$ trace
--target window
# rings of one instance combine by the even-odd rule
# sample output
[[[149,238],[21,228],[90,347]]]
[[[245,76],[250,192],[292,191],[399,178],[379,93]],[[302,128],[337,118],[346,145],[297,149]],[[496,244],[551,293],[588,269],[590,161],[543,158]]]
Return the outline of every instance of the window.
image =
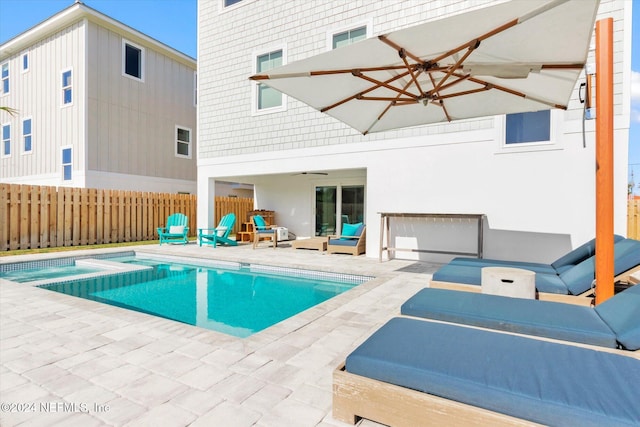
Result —
[[[243,0],[224,0],[224,7],[228,7],[236,4],[242,1]]]
[[[1,75],[2,89],[2,94],[8,94],[9,92],[10,87],[9,82],[9,62],[2,64],[1,68],[1,72],[0,77]]]
[[[21,69],[23,73],[29,71],[29,54],[27,53],[23,53],[21,57]]]
[[[68,105],[72,103],[72,70],[66,70],[62,72],[62,101],[63,105]]]
[[[11,125],[9,124],[6,124],[2,125],[2,155],[3,157],[7,157],[11,155]]]
[[[23,119],[22,123],[23,145],[23,153],[30,153],[32,150],[32,118]]]
[[[68,147],[62,149],[62,162],[63,180],[68,181],[72,180],[72,148]]]
[[[257,83],[257,110],[265,110],[284,106],[283,105],[282,93],[274,89],[263,84]],[[283,64],[283,50],[277,50],[269,53],[257,56],[256,69],[258,73],[264,72],[279,66]]]
[[[334,34],[332,40],[332,48],[335,49],[341,47],[366,39],[367,34],[366,30],[366,26],[364,26]]]
[[[515,144],[541,142],[547,142],[551,141],[551,130],[550,109],[541,111],[512,114],[506,115],[505,142],[506,145]]]
[[[176,156],[179,157],[191,158],[191,129],[176,126]]]
[[[131,77],[139,80],[143,80],[144,70],[144,49],[130,42],[123,40],[123,75]]]

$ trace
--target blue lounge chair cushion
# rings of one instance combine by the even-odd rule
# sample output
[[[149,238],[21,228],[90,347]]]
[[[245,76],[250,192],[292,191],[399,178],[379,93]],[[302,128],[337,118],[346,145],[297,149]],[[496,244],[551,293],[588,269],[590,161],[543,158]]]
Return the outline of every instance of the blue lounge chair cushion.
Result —
[[[613,348],[617,347],[616,335],[593,308],[545,301],[521,299],[477,293],[425,288],[419,291],[402,305],[400,314],[512,332]]]
[[[602,319],[615,333],[618,341],[625,349],[632,350],[640,350],[640,285],[630,287],[595,307],[595,310]]]
[[[479,267],[494,266],[501,266],[526,269],[538,273],[555,274],[559,274],[567,270],[585,260],[595,254],[595,238],[571,251],[550,264],[519,261],[500,260],[479,258],[457,257],[451,260],[450,264],[475,266]],[[614,242],[617,242],[625,238],[618,235],[614,235]]]
[[[346,358],[346,371],[355,374],[543,424],[593,426],[633,425],[640,423],[640,406],[637,402],[640,379],[640,360],[611,353],[501,333],[407,318],[394,318],[377,331]]]

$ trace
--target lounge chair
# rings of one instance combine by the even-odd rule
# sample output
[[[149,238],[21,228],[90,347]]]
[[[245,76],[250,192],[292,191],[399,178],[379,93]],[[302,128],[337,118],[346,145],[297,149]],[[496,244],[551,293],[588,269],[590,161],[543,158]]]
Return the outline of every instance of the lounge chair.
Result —
[[[230,239],[229,236],[232,231],[235,224],[236,218],[234,213],[229,213],[222,217],[217,227],[213,229],[207,228],[201,228],[200,227],[198,237],[200,247],[204,244],[211,244],[215,248],[219,244],[225,244],[231,246],[237,246],[237,241]]]
[[[595,239],[593,239],[570,251],[550,264],[537,263],[520,261],[488,259],[480,258],[457,257],[451,260],[448,264],[461,265],[466,265],[480,267],[494,266],[501,267],[521,268],[540,273],[554,274],[558,275],[564,271],[595,255]],[[621,235],[614,235],[614,243],[624,239]]]
[[[402,305],[400,314],[405,315],[487,328],[613,348],[620,348],[635,351],[640,349],[640,286],[631,286],[594,308],[569,304],[458,291],[426,288],[419,291]]]
[[[360,418],[395,426],[442,425],[528,425],[535,422],[546,425],[621,426],[639,425],[640,421],[640,407],[637,403],[640,380],[640,361],[635,352],[625,352],[481,329],[465,326],[405,317],[391,319],[348,356],[344,365],[334,371],[333,415],[336,419],[353,424]]]
[[[273,245],[274,250],[277,246],[277,233],[276,226],[267,224],[263,217],[260,215],[255,215],[251,218],[254,224],[254,230],[253,249],[255,249],[260,241],[264,238],[269,238]]]
[[[188,243],[188,233],[189,229],[188,224],[188,217],[181,213],[174,213],[168,217],[167,222],[165,227],[158,227],[157,230],[159,237],[159,244],[168,243],[179,243],[184,244]]]
[[[591,256],[575,265],[567,266],[558,274],[536,272],[535,283],[541,299],[569,302],[564,296],[586,296],[592,293],[592,287],[595,277],[595,256]],[[436,271],[433,275],[430,286],[437,288],[444,288],[480,292],[481,276],[483,265],[469,265],[447,264]],[[628,280],[629,275],[640,268],[640,241],[629,239],[623,239],[616,242],[614,246],[614,272],[616,282]]]
[[[358,223],[354,224],[343,224],[341,235],[330,235],[327,245],[327,253],[339,253],[350,254],[355,256],[360,255],[366,252],[366,226],[362,223]]]

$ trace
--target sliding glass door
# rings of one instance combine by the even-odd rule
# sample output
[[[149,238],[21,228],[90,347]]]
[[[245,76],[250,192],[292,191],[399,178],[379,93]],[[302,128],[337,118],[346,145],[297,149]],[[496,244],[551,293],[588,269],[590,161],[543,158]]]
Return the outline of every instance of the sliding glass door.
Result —
[[[315,236],[325,236],[335,234],[340,234],[342,224],[364,222],[364,185],[336,185],[332,186],[317,186],[315,192]]]

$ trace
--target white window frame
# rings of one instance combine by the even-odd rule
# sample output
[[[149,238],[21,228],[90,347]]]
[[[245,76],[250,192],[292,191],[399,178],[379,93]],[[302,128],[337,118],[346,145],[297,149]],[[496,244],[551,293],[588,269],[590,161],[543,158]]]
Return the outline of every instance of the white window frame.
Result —
[[[12,148],[11,145],[11,136],[12,131],[10,122],[5,122],[7,123],[1,123],[0,126],[0,157],[4,158],[8,158],[11,157]],[[9,154],[5,154],[5,144],[6,140],[4,138],[4,130],[5,126],[9,126],[9,137],[8,141],[9,145]]]
[[[538,151],[549,151],[562,149],[560,142],[562,141],[561,134],[561,125],[564,111],[556,109],[550,109],[550,139],[547,141],[541,141],[506,144],[506,115],[495,116],[497,133],[496,138],[499,143],[498,153],[512,153]]]
[[[22,74],[29,72],[30,68],[31,58],[28,51],[26,51],[21,53],[20,58],[20,69]],[[25,69],[24,64],[25,56],[27,59],[27,66]]]
[[[333,37],[337,34],[363,27],[367,28],[366,29],[366,38],[370,38],[372,36],[373,24],[372,20],[371,19],[364,21],[359,21],[346,26],[335,27],[328,30],[326,34],[326,46],[328,51],[333,50]]]
[[[192,129],[185,126],[177,125],[175,127],[174,140],[175,156],[179,158],[190,159],[192,158],[193,142],[193,134]],[[185,130],[189,132],[189,141],[187,142],[188,148],[188,155],[180,154],[178,151],[178,145],[186,142],[178,140],[178,130]]]
[[[0,96],[4,96],[9,94],[10,92],[11,87],[10,70],[10,64],[8,60],[7,62],[1,63],[0,64],[0,92],[1,90]],[[6,77],[2,75],[2,72],[6,65],[7,75]],[[5,83],[5,79],[9,90],[5,92],[4,89]]]
[[[60,80],[61,88],[61,107],[67,107],[72,106],[74,102],[74,73],[72,68],[65,68],[60,73],[61,82]],[[64,86],[64,74],[67,72],[71,72],[71,82],[68,86]],[[69,103],[65,103],[65,94],[66,90],[71,90],[71,100]]]
[[[33,135],[33,121],[32,117],[29,116],[22,119],[21,124],[21,133],[22,137],[21,139],[22,143],[21,146],[22,154],[29,154],[33,153],[33,144],[34,140]],[[27,120],[31,122],[31,131],[27,136],[24,132],[24,124]],[[31,139],[31,149],[27,151],[26,149],[25,151],[25,139],[28,135]]]
[[[67,145],[69,146],[62,146],[60,151],[61,157],[60,156],[61,164],[61,178],[62,182],[72,182],[73,180],[73,146]],[[70,158],[70,162],[65,164],[64,159],[64,151],[68,149],[71,150]],[[65,179],[65,166],[69,166],[71,169],[71,175],[70,179]]]
[[[122,76],[129,78],[136,81],[143,82],[145,81],[146,61],[146,51],[144,47],[137,44],[128,40],[123,38],[122,41]],[[140,50],[140,77],[133,76],[126,73],[126,46],[129,45],[135,48]]]
[[[252,106],[252,116],[256,116],[281,112],[283,112],[287,110],[288,97],[282,92],[282,104],[276,107],[260,109],[258,107],[258,102],[259,96],[258,94],[260,83],[252,80],[251,104]],[[259,56],[265,55],[273,52],[282,51],[282,66],[287,63],[287,45],[278,45],[271,48],[263,49],[259,51],[254,51],[252,54],[252,70],[254,75],[258,73],[257,68],[257,60]]]

